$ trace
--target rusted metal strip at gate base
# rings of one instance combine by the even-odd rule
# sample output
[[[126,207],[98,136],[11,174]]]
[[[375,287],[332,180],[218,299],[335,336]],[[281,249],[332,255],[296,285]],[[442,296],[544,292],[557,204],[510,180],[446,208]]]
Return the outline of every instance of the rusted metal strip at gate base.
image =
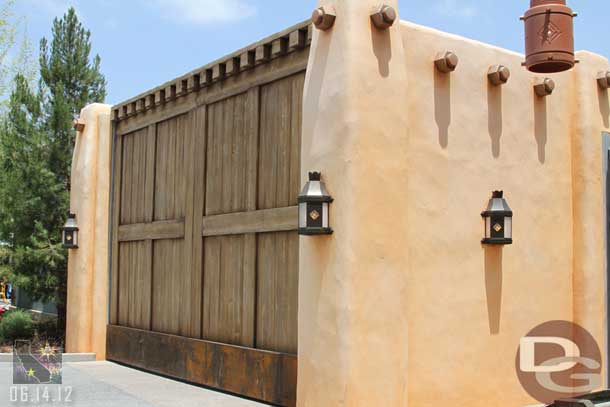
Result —
[[[297,359],[295,355],[260,350],[141,330],[113,325],[109,325],[107,332],[107,359],[197,384],[219,389],[277,405],[290,407],[296,405]]]

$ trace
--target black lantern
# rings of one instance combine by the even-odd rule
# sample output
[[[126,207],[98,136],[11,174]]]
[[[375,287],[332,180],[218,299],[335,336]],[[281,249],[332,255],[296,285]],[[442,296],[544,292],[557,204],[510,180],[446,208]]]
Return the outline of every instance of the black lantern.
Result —
[[[329,225],[329,204],[334,200],[327,192],[324,182],[321,181],[321,174],[318,172],[309,172],[309,180],[298,197],[299,209],[299,227],[298,231],[300,235],[315,235],[332,234],[333,232]]]
[[[507,202],[503,197],[503,191],[494,191],[485,211],[481,213],[485,221],[485,232],[482,241],[483,244],[490,244],[499,245],[512,244],[512,219],[513,213]]]
[[[76,222],[76,214],[70,213],[62,231],[62,244],[64,248],[71,249],[78,248],[78,233],[79,229]]]

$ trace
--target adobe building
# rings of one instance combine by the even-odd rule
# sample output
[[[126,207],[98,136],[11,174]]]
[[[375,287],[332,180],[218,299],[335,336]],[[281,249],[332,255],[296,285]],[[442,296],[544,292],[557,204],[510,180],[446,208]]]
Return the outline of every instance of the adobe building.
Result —
[[[609,61],[588,51],[576,52],[577,66],[560,74],[533,73],[521,66],[525,55],[399,20],[371,20],[372,0],[321,0],[318,28],[306,21],[115,106],[91,105],[82,110],[73,166],[71,207],[79,227],[78,248],[69,252],[67,352],[96,352],[99,357],[279,405],[307,407],[372,406],[522,406],[538,404],[521,385],[514,369],[520,339],[538,324],[554,320],[574,321],[590,332],[601,348],[603,388],[607,387],[608,322],[607,293],[608,158],[610,145]],[[330,235],[299,236],[297,196],[313,171],[319,172],[333,201],[330,205]],[[512,245],[483,245],[485,222],[482,215],[494,190],[501,190],[512,211]],[[388,0],[386,5],[397,9],[396,0]]]

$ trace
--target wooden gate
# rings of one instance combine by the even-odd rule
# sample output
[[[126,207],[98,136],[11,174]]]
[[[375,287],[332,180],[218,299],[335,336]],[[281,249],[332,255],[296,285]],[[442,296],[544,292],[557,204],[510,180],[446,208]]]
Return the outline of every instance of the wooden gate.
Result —
[[[115,107],[114,114],[111,299],[107,344],[107,359],[279,405],[293,406],[296,399],[298,247],[296,199],[300,182],[300,143],[302,98],[311,27],[305,22]]]

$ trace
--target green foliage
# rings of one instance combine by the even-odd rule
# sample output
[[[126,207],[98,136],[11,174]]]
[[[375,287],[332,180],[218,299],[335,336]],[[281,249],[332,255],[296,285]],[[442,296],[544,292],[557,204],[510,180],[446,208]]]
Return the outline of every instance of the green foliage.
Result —
[[[21,310],[14,310],[5,314],[0,322],[0,336],[3,340],[12,342],[19,339],[31,339],[34,334],[34,323],[29,312]]]
[[[59,330],[57,325],[57,321],[53,319],[46,320],[41,320],[35,323],[35,327],[37,338],[40,340],[45,340],[51,343],[57,344],[61,344],[63,341],[63,331]]]
[[[8,96],[11,90],[11,79],[18,74],[22,75],[30,81],[34,80],[36,73],[34,64],[31,57],[31,48],[25,28],[25,20],[21,17],[16,16],[14,12],[15,0],[0,0],[0,100],[0,109],[5,110]]]
[[[61,246],[60,233],[67,216],[69,205],[69,185],[72,154],[76,134],[72,127],[73,120],[86,104],[103,101],[105,96],[105,79],[99,70],[100,60],[98,56],[90,60],[90,34],[79,22],[74,9],[70,9],[61,19],[55,19],[52,30],[53,38],[50,44],[45,38],[41,41],[39,90],[33,90],[28,79],[22,75],[16,75],[8,106],[7,118],[0,127],[0,242],[5,242],[9,260],[3,262],[0,251],[0,261],[13,284],[26,290],[33,299],[53,301],[57,304],[61,324],[65,310],[67,253]]]

